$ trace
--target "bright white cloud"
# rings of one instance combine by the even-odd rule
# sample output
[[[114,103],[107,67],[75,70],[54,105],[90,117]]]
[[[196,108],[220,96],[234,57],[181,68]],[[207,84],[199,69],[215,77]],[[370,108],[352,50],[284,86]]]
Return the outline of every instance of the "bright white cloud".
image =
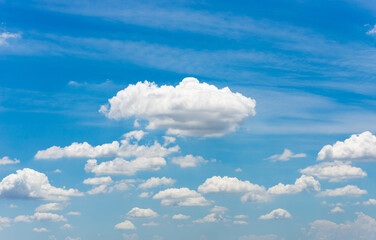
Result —
[[[289,184],[285,185],[281,183],[278,184],[268,189],[268,193],[279,195],[284,194],[294,194],[299,193],[305,191],[320,191],[321,188],[320,183],[311,176],[307,176],[303,175],[300,178],[296,179],[295,183],[293,184]]]
[[[17,33],[3,32],[0,35],[0,46],[4,46],[5,44],[5,46],[9,44],[7,40],[10,39],[20,38],[21,36],[21,35]]]
[[[307,234],[307,240],[345,240],[362,239],[366,240],[371,239],[376,239],[376,220],[371,217],[364,214],[360,212],[361,213],[357,213],[357,217],[354,222],[350,222],[342,223],[338,224],[327,220],[317,220],[310,224],[310,228]]]
[[[114,119],[118,119],[134,117],[138,118],[145,119],[149,122],[147,129],[153,129],[160,128],[167,129],[167,134],[210,137],[215,136],[221,136],[229,132],[234,131],[245,118],[255,114],[255,100],[246,97],[238,93],[231,92],[229,88],[218,89],[217,87],[204,83],[200,83],[196,78],[185,78],[176,87],[164,85],[159,87],[154,83],[146,82],[139,82],[135,85],[130,85],[115,96],[109,100],[109,104],[101,107],[100,111],[109,118]]]
[[[17,170],[15,174],[11,174],[4,178],[0,183],[0,198],[15,199],[37,199],[44,200],[61,201],[68,200],[72,196],[82,196],[82,193],[75,189],[70,189],[58,188],[51,186],[48,179],[46,175],[29,168],[25,168],[22,170]]]
[[[264,220],[281,219],[286,219],[291,218],[291,214],[287,211],[283,209],[279,208],[277,209],[276,209],[267,214],[263,215],[259,217],[260,220]]]
[[[152,199],[157,199],[161,200],[161,204],[165,206],[205,206],[210,204],[210,202],[204,198],[201,194],[193,190],[191,190],[187,188],[171,188],[161,191],[152,197],[154,198]]]
[[[338,141],[333,145],[327,145],[322,148],[318,154],[317,159],[320,160],[325,160],[336,159],[340,160],[345,159],[354,159],[372,161],[376,161],[376,137],[371,132],[367,131],[360,134],[355,134],[350,137],[343,142]]]
[[[10,159],[9,157],[5,156],[2,158],[0,158],[0,165],[4,165],[15,164],[17,164],[21,162],[17,159]]]
[[[353,185],[348,185],[346,186],[341,188],[331,189],[326,189],[326,190],[319,193],[318,196],[325,197],[330,197],[347,196],[351,196],[358,197],[362,195],[367,194],[367,191],[365,190],[359,189],[357,186]]]
[[[41,205],[34,210],[37,212],[42,212],[57,211],[61,210],[65,207],[61,204],[57,203],[47,203],[49,204],[45,204]]]
[[[149,208],[145,209],[140,208],[136,207],[134,207],[127,213],[127,217],[134,218],[154,218],[159,216],[156,212]]]
[[[139,142],[146,133],[140,130],[138,131],[132,131],[123,135],[124,139],[119,142],[117,141],[96,146],[91,146],[88,142],[81,143],[73,142],[70,146],[62,147],[54,146],[47,149],[38,151],[34,158],[38,159],[48,159],[71,158],[89,158],[112,157],[163,157],[175,152],[179,151],[179,146],[166,147],[155,141],[154,144],[149,146],[145,145],[139,145]]]
[[[204,193],[234,193],[255,192],[253,191],[261,192],[265,192],[265,188],[256,184],[254,184],[248,181],[242,181],[238,179],[235,177],[230,177],[226,176],[222,177],[218,176],[213,176],[213,177],[206,179],[206,180],[203,184],[198,187],[198,191]]]
[[[171,178],[168,178],[164,177],[160,178],[156,177],[152,177],[143,183],[138,186],[140,188],[145,189],[157,187],[163,185],[172,185],[177,181]]]
[[[50,231],[45,228],[34,228],[33,231],[36,232],[48,232]]]
[[[85,166],[85,171],[88,172],[94,173],[97,175],[126,175],[128,176],[133,175],[139,171],[158,171],[161,167],[166,165],[165,159],[160,157],[140,157],[130,161],[120,158],[116,158],[111,161],[103,162],[98,165],[96,159],[89,159]]]
[[[273,162],[280,161],[288,161],[292,159],[290,158],[301,158],[306,157],[306,155],[305,153],[301,153],[295,154],[291,151],[288,149],[284,149],[283,153],[281,154],[277,154],[272,156],[266,159],[273,161]]]
[[[28,222],[39,221],[56,222],[67,221],[67,220],[64,216],[52,213],[41,212],[37,212],[33,214],[35,215],[20,215],[16,217],[15,217],[14,221],[17,222]]]
[[[204,193],[224,193],[228,194],[233,193],[246,193],[242,196],[241,201],[246,202],[265,202],[271,200],[266,191],[265,187],[254,184],[248,181],[242,181],[234,177],[230,177],[226,176],[222,177],[218,176],[214,176],[207,179],[203,184],[198,187],[198,191]]]
[[[129,220],[125,220],[125,221],[115,225],[115,229],[124,230],[132,230],[136,229],[135,225],[130,221]]]
[[[340,213],[344,212],[344,210],[338,206],[334,207],[334,208],[330,210],[330,213]]]
[[[84,180],[83,183],[85,184],[92,185],[96,185],[109,184],[113,182],[114,181],[110,178],[112,177],[106,176],[108,177],[103,177],[89,178]]]
[[[180,214],[175,214],[177,215],[173,215],[172,218],[172,219],[177,220],[182,220],[189,219],[191,216]]]
[[[370,199],[368,200],[363,202],[364,205],[376,205],[376,199]]]
[[[314,176],[320,179],[327,179],[331,182],[337,182],[342,181],[348,179],[362,178],[367,176],[367,173],[362,170],[362,169],[357,167],[351,166],[351,162],[345,162],[335,160],[337,161],[324,162],[316,165],[310,166],[299,171],[303,174]]]
[[[200,156],[186,155],[187,156],[174,157],[171,159],[172,163],[179,165],[182,168],[195,167],[199,165],[201,163],[207,163],[208,161],[204,159],[204,158]]]

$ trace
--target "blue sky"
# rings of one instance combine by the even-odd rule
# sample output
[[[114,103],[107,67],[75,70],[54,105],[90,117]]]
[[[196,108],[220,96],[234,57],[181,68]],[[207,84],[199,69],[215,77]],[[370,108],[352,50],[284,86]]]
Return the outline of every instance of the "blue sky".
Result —
[[[0,1],[0,239],[92,240],[99,239],[203,240],[358,239],[376,239],[376,94],[376,3],[370,0],[326,1],[285,0],[281,1],[142,1],[25,1]]]

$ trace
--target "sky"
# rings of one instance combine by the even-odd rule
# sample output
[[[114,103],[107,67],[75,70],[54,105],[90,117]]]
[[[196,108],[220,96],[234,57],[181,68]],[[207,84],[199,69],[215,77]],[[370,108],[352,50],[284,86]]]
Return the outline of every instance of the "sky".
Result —
[[[59,240],[277,240],[331,240],[376,239],[376,2],[372,0],[315,1],[295,0],[212,1],[208,0],[148,1],[46,0],[18,1],[0,0],[0,239]]]

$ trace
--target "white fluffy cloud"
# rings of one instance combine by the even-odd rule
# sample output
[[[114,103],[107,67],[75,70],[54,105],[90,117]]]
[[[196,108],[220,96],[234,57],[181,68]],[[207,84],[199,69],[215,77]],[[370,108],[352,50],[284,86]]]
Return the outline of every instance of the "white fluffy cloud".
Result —
[[[193,190],[191,190],[187,188],[171,188],[161,191],[152,197],[154,198],[152,199],[157,199],[161,200],[161,204],[165,206],[203,206],[208,205],[211,203],[209,201],[204,198],[201,194]]]
[[[265,187],[252,183],[248,181],[242,181],[234,177],[230,177],[226,176],[222,177],[218,176],[214,176],[207,179],[203,184],[198,187],[198,191],[204,193],[245,193],[241,199],[241,201],[246,202],[265,202],[270,200],[270,199],[265,189]]]
[[[0,158],[0,165],[4,165],[15,164],[17,164],[21,162],[17,159],[10,159],[9,157],[5,156],[2,158]]]
[[[44,200],[61,201],[68,200],[72,196],[80,196],[84,195],[75,189],[70,189],[58,188],[51,186],[48,179],[46,175],[29,168],[25,168],[22,170],[17,170],[15,174],[11,174],[4,178],[0,183],[0,198],[17,199],[37,199]]]
[[[147,180],[143,183],[138,186],[140,188],[145,189],[157,187],[163,185],[172,185],[177,181],[171,178],[161,177],[163,178],[153,177],[151,178]]]
[[[156,212],[149,208],[145,209],[140,208],[136,207],[134,207],[127,213],[127,217],[134,218],[154,218],[159,216]]]
[[[182,168],[195,167],[201,163],[207,163],[208,161],[204,159],[204,158],[200,156],[186,155],[187,156],[174,157],[171,159],[172,163],[179,165]]]
[[[88,142],[81,143],[73,142],[70,146],[62,147],[54,146],[47,149],[38,151],[34,158],[39,159],[48,159],[71,158],[89,158],[112,157],[163,157],[175,152],[179,151],[179,146],[166,147],[171,142],[167,142],[168,144],[162,145],[156,141],[151,146],[143,145],[139,145],[139,141],[147,134],[143,131],[139,130],[140,131],[132,131],[123,135],[124,139],[119,142],[117,141],[96,146],[91,146]]]
[[[17,222],[28,222],[39,221],[56,222],[67,221],[67,220],[64,216],[52,213],[41,212],[37,212],[33,214],[35,215],[20,215],[16,217],[15,217],[14,221]]]
[[[352,196],[357,197],[367,193],[367,191],[365,190],[359,189],[357,186],[353,185],[348,185],[346,186],[341,188],[331,189],[326,189],[326,190],[319,193],[318,196],[325,197],[329,197],[348,196]]]
[[[364,205],[376,205],[376,199],[370,199],[368,200],[363,202]]]
[[[109,184],[113,182],[114,181],[110,178],[112,177],[107,176],[106,177],[102,177],[90,178],[84,180],[83,183],[86,184],[90,185],[94,185]]]
[[[287,211],[283,209],[279,208],[277,209],[276,209],[267,214],[260,216],[259,219],[262,220],[280,219],[286,219],[291,218],[291,214]]]
[[[284,152],[281,154],[277,154],[272,156],[266,159],[273,161],[288,161],[292,159],[290,158],[301,158],[306,157],[306,155],[305,153],[301,153],[295,154],[291,151],[288,149],[284,149]]]
[[[130,161],[120,158],[116,158],[111,161],[103,162],[98,165],[96,159],[89,159],[85,166],[85,171],[88,172],[94,173],[97,175],[126,175],[128,176],[133,175],[139,171],[158,171],[161,167],[166,165],[166,159],[159,157],[140,157]]]
[[[340,213],[344,212],[344,210],[338,206],[334,207],[334,208],[330,210],[330,213]]]
[[[172,219],[177,220],[183,220],[191,218],[189,217],[191,216],[180,214],[175,214],[177,215],[173,215],[172,218]]]
[[[132,230],[136,229],[135,225],[130,221],[129,220],[125,220],[125,221],[115,225],[115,229],[124,230]]]
[[[47,203],[49,204],[45,204],[41,205],[34,210],[37,212],[42,212],[57,211],[61,210],[65,207],[61,204],[57,203]]]
[[[279,195],[282,194],[294,194],[299,193],[305,191],[320,191],[321,185],[320,187],[320,183],[311,176],[307,176],[303,175],[300,178],[296,179],[295,183],[293,184],[289,184],[285,185],[281,183],[268,189],[268,193]]]
[[[198,187],[198,191],[204,193],[233,193],[258,192],[264,192],[265,188],[256,184],[254,184],[248,181],[242,181],[235,177],[230,177],[226,176],[222,177],[218,176],[213,176],[213,177],[206,179],[206,180],[203,184]]]
[[[361,213],[357,213],[357,218],[354,222],[350,222],[342,223],[338,224],[327,220],[317,220],[310,224],[310,228],[307,234],[307,239],[312,240],[342,240],[365,239],[376,239],[376,220],[371,217],[364,214],[360,212]]]
[[[3,227],[8,227],[12,226],[10,224],[12,220],[10,218],[6,217],[1,217],[0,215],[0,230],[3,230]]]
[[[355,134],[350,137],[343,142],[338,141],[333,145],[327,145],[322,148],[318,154],[317,159],[320,160],[327,160],[336,159],[340,160],[345,159],[354,159],[372,161],[376,161],[376,137],[371,132],[367,131],[360,134]]]
[[[255,100],[246,97],[238,93],[231,92],[229,88],[218,89],[217,87],[204,83],[200,83],[196,78],[185,78],[176,87],[164,85],[159,87],[154,83],[146,82],[139,82],[135,85],[130,85],[126,88],[118,92],[117,95],[110,99],[108,105],[103,105],[99,110],[109,118],[114,119],[124,119],[133,117],[145,119],[149,122],[147,128],[152,129],[160,128],[167,129],[168,134],[209,137],[216,136],[221,136],[229,132],[234,131],[245,118],[255,114]]]
[[[373,28],[366,32],[367,35],[376,35],[376,25],[374,25]]]
[[[335,160],[337,161],[324,162],[316,165],[310,166],[299,171],[303,174],[314,176],[320,179],[327,179],[331,182],[337,182],[342,181],[348,179],[362,178],[367,176],[367,173],[362,170],[361,168],[357,167],[351,166],[351,162],[345,162]]]

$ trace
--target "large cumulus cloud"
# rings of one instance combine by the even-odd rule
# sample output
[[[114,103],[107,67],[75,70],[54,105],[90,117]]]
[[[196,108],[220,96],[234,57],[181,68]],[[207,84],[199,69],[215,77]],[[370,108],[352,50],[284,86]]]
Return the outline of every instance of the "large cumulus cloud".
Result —
[[[200,83],[196,78],[184,78],[176,87],[164,85],[159,87],[154,83],[146,82],[139,82],[135,85],[130,85],[125,89],[120,91],[113,98],[109,99],[109,104],[101,106],[100,111],[106,116],[111,119],[125,119],[133,117],[148,120],[148,129],[155,129],[159,128],[166,129],[168,134],[211,137],[216,136],[221,136],[229,132],[234,131],[245,118],[255,114],[255,100],[244,96],[239,93],[234,93],[228,88],[219,89],[212,85],[205,83]]]

